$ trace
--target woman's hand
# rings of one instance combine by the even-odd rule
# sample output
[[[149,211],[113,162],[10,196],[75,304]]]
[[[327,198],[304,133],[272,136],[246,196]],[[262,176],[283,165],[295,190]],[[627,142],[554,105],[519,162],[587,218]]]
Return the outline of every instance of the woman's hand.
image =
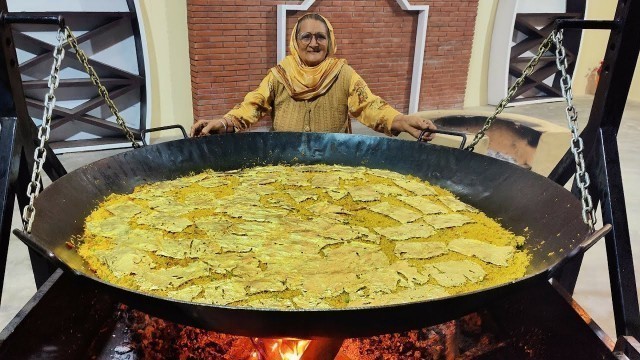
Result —
[[[400,114],[395,117],[392,123],[391,130],[397,132],[407,132],[412,136],[417,139],[422,131],[428,129],[436,130],[437,128],[431,120],[422,118],[422,117],[414,115],[406,115]],[[427,132],[423,136],[422,140],[429,141],[433,140],[436,134]]]
[[[211,120],[199,120],[193,124],[190,130],[190,137],[196,137],[205,136],[213,134],[223,134],[229,132],[229,128],[233,129],[233,125],[230,125],[226,119],[213,119]]]

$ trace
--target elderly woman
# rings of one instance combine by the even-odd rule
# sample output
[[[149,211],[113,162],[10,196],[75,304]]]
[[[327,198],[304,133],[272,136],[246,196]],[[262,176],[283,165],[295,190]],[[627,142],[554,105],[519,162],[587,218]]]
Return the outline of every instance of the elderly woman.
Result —
[[[290,54],[279,64],[272,68],[256,90],[245,95],[244,101],[236,106],[221,119],[199,120],[191,127],[191,136],[200,136],[218,133],[230,133],[247,129],[266,115],[272,115],[274,131],[350,132],[350,116],[376,131],[393,136],[405,131],[417,138],[423,129],[436,129],[431,121],[415,116],[403,115],[371,92],[364,80],[347,64],[346,60],[334,57],[337,48],[333,29],[329,21],[320,15],[312,13],[303,16],[299,19],[293,29],[290,40]],[[431,140],[434,134],[427,134],[424,139]]]

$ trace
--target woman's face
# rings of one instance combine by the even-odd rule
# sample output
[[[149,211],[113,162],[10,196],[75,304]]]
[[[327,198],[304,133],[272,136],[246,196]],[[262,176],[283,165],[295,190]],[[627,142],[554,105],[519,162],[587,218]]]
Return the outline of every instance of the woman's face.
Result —
[[[324,23],[318,20],[312,19],[307,19],[299,24],[297,42],[300,57],[304,64],[311,67],[318,65],[327,57],[327,53],[329,38],[328,30]]]

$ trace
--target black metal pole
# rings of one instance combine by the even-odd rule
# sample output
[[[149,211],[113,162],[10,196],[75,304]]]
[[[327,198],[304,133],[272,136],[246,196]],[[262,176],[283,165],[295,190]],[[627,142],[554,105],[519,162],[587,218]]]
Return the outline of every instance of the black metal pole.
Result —
[[[11,186],[13,181],[11,161],[14,147],[16,124],[17,118],[0,118],[0,295],[2,294],[9,244],[9,240],[11,233],[12,221],[14,210],[15,198],[15,194]]]
[[[27,202],[26,187],[30,181],[37,136],[37,130],[27,110],[10,24],[18,22],[53,24],[60,26],[64,25],[64,20],[58,16],[27,16],[11,14],[7,12],[6,0],[0,0],[0,117],[10,119],[2,121],[2,127],[7,126],[7,133],[3,128],[1,143],[3,155],[0,159],[0,192],[2,204],[2,215],[0,227],[0,257],[3,281],[6,264],[6,254],[10,237],[11,220],[16,197],[21,210]],[[40,287],[55,270],[46,259],[29,250],[36,286]],[[52,151],[48,147],[47,164],[45,170],[53,181],[67,172]]]
[[[64,18],[60,15],[35,15],[20,13],[8,13],[5,7],[0,14],[0,23],[13,24],[44,24],[57,25],[60,27],[65,27],[65,23]]]
[[[559,19],[555,21],[555,28],[559,30],[562,29],[605,29],[612,30],[617,29],[619,23],[615,21],[601,20],[594,20],[572,19]]]
[[[617,336],[632,336],[640,339],[640,314],[631,245],[621,173],[620,161],[616,136],[618,130],[611,127],[602,127],[598,133],[597,142],[598,177],[594,179],[600,192],[603,223],[612,224],[612,230],[605,238],[613,307],[616,327]]]

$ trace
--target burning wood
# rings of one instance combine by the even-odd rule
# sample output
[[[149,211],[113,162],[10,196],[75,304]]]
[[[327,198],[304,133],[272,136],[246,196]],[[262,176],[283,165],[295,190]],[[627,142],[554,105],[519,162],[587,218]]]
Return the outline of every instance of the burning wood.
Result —
[[[122,315],[127,317],[133,340],[131,346],[141,358],[204,359],[234,360],[238,359],[253,360],[305,360],[318,357],[303,354],[308,348],[311,353],[317,354],[322,353],[322,349],[312,349],[313,341],[289,339],[261,339],[228,335],[176,324],[162,320],[134,310],[125,310]],[[346,339],[335,359],[344,360],[416,359],[472,359],[500,346],[492,332],[487,330],[482,317],[477,314],[472,314],[458,320],[427,328],[399,333],[363,338]],[[331,343],[319,344],[325,347],[335,346],[336,339]]]

